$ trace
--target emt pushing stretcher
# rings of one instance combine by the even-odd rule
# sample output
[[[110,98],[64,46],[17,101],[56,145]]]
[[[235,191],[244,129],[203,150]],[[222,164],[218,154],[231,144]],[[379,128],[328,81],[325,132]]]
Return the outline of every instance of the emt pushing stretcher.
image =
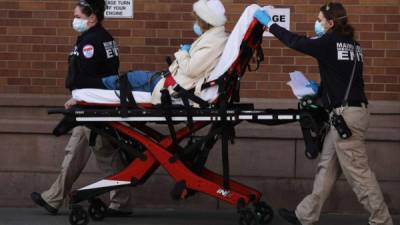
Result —
[[[82,125],[87,127],[95,134],[99,134],[120,147],[130,160],[128,166],[120,172],[71,193],[71,206],[70,224],[86,224],[90,217],[96,221],[104,218],[104,204],[96,196],[114,189],[137,186],[145,183],[158,167],[162,166],[177,183],[170,193],[174,199],[185,199],[197,193],[203,193],[237,207],[239,215],[239,222],[244,225],[267,224],[272,220],[274,210],[261,200],[261,192],[234,181],[229,178],[228,142],[235,139],[235,126],[243,121],[271,125],[293,122],[303,119],[304,132],[309,134],[310,139],[306,140],[308,156],[314,158],[318,155],[319,135],[314,136],[310,133],[318,134],[323,120],[314,121],[312,114],[319,114],[318,109],[313,109],[306,104],[301,105],[301,110],[255,110],[253,104],[239,104],[240,81],[245,73],[254,54],[257,60],[257,67],[263,60],[261,45],[265,26],[253,15],[262,8],[256,4],[246,8],[223,47],[225,35],[221,26],[225,23],[223,5],[217,0],[199,0],[193,7],[199,24],[200,19],[207,23],[210,28],[206,31],[204,25],[199,25],[202,31],[195,25],[194,30],[203,34],[192,45],[188,51],[186,46],[175,54],[176,60],[169,68],[169,72],[147,89],[134,89],[139,80],[151,78],[153,73],[135,72],[119,77],[117,85],[115,76],[103,79],[105,86],[115,85],[120,90],[82,89],[74,90],[72,94],[77,103],[70,109],[52,109],[49,113],[63,113],[66,118],[56,127],[55,132],[59,134],[65,133],[74,126]],[[208,170],[205,166],[209,153],[219,138],[221,139],[223,176]],[[198,67],[190,69],[190,57],[202,51],[209,51],[211,60],[203,59],[207,67],[196,61]],[[166,124],[170,134],[162,133],[149,126],[152,123]],[[214,20],[208,21],[211,16],[204,17],[204,9],[209,14],[221,15],[222,20],[212,27]],[[79,203],[85,200],[90,200],[89,215]],[[194,138],[195,132],[204,128],[208,129],[206,135]],[[209,48],[208,38],[217,40],[217,49]],[[176,130],[176,123],[186,123],[186,127]],[[181,142],[185,139],[189,140],[185,146]],[[200,74],[192,77],[191,72]],[[203,68],[201,75],[198,68]]]

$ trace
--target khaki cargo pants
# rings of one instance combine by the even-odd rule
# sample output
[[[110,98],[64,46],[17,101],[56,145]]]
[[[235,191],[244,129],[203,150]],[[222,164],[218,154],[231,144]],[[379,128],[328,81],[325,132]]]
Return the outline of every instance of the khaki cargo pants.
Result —
[[[73,184],[77,179],[88,162],[92,149],[95,154],[96,161],[98,166],[107,177],[123,169],[123,164],[121,160],[120,155],[111,145],[111,144],[99,135],[96,139],[96,143],[94,147],[90,147],[89,144],[90,130],[83,126],[78,126],[73,129],[72,134],[65,149],[65,156],[61,166],[61,171],[55,182],[51,185],[50,189],[44,191],[41,195],[42,197],[48,204],[57,209],[61,207],[65,198],[71,190]],[[128,207],[130,199],[130,193],[129,189],[120,189],[110,192],[110,208],[120,210],[128,210]]]
[[[364,137],[369,124],[369,111],[364,107],[346,107],[342,114],[353,134],[349,139],[344,140],[339,137],[336,129],[332,125],[325,139],[314,182],[312,193],[305,198],[297,207],[295,212],[302,225],[311,225],[318,221],[320,216],[322,206],[329,195],[338,177],[343,173],[359,201],[370,214],[369,225],[394,225],[389,213],[388,208],[384,201],[379,185],[374,174],[369,167]]]

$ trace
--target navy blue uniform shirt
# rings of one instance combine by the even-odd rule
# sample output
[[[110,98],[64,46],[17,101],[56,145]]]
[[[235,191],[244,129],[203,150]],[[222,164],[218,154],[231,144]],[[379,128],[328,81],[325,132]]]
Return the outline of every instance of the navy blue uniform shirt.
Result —
[[[343,102],[350,79],[355,61],[357,60],[355,73],[348,100],[349,105],[353,103],[357,104],[362,102],[367,103],[367,99],[364,91],[363,70],[363,57],[362,50],[358,43],[349,37],[343,37],[336,34],[334,32],[328,33],[319,38],[310,38],[292,33],[276,24],[273,24],[269,29],[270,32],[288,47],[313,57],[318,61],[320,72],[321,81],[319,93],[322,99],[325,108],[339,107]],[[354,50],[356,44],[356,55]]]
[[[98,24],[87,31],[81,34],[77,39],[76,44],[69,57],[69,67],[68,76],[66,82],[66,87],[70,89],[95,88],[106,89],[101,80],[102,77],[118,74],[119,64],[118,48],[116,43],[112,36],[105,30],[101,24]]]

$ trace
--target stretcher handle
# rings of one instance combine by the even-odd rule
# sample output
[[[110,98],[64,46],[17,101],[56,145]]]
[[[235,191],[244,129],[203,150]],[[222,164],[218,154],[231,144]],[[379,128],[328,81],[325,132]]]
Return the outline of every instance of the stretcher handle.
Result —
[[[48,109],[48,113],[49,115],[54,114],[69,114],[70,112],[71,111],[64,108],[50,108],[52,109]]]

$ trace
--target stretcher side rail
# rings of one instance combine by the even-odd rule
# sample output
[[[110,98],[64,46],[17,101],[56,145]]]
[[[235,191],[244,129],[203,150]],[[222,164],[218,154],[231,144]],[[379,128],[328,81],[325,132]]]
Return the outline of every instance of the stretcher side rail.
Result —
[[[228,121],[249,121],[253,122],[264,121],[280,121],[284,122],[288,121],[297,122],[300,118],[300,111],[297,109],[255,109],[249,108],[249,104],[244,104],[245,108],[243,110],[240,105],[234,105],[234,107],[227,108],[225,112],[221,113],[219,109],[211,109],[191,108],[189,115],[186,108],[173,108],[169,111],[171,112],[173,121],[180,122],[185,122],[188,120],[188,116],[193,117],[193,121],[221,121],[223,116],[226,116]],[[110,122],[115,121],[124,122],[128,121],[147,122],[161,122],[166,121],[165,111],[162,109],[129,109],[127,112],[126,117],[121,117],[121,109],[117,108],[110,108],[89,109],[77,107],[70,109],[50,109],[48,114],[62,114],[75,117],[77,122]]]

